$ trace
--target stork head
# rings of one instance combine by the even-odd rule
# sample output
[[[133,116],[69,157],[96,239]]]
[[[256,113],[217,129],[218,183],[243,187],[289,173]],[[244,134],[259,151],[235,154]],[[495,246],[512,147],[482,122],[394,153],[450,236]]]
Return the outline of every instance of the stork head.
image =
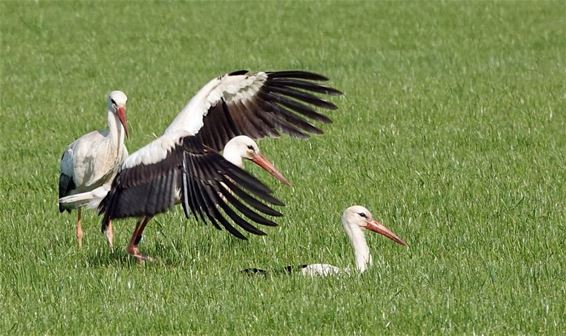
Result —
[[[118,116],[119,119],[125,130],[126,136],[128,136],[128,130],[126,114],[126,108],[127,96],[121,91],[113,91],[109,94],[108,101],[108,110]]]
[[[248,136],[241,135],[233,138],[227,143],[224,149],[223,154],[226,159],[232,163],[242,168],[243,167],[243,163],[242,159],[250,160],[265,170],[274,177],[284,184],[291,185],[288,181],[277,169],[273,164],[262,155],[256,142]]]
[[[403,246],[409,246],[395,234],[381,223],[373,218],[371,212],[367,209],[365,207],[356,205],[348,208],[344,211],[342,218],[342,222],[345,229],[348,232],[359,230],[363,231],[368,230],[378,233],[386,237]]]

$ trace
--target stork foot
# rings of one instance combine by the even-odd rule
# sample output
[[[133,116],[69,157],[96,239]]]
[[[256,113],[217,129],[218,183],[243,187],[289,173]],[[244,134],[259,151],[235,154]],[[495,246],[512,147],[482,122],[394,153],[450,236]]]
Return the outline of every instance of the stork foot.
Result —
[[[136,258],[136,261],[140,263],[142,262],[149,261],[153,261],[153,258],[149,256],[144,255],[139,252],[139,250],[137,246],[129,246],[126,252],[135,258]]]

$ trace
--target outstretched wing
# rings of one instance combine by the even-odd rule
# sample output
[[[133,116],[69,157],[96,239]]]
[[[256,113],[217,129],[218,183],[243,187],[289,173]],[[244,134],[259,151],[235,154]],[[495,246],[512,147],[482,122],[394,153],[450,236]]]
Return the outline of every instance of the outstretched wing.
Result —
[[[199,137],[188,136],[181,139],[171,147],[167,147],[171,140],[165,137],[159,138],[137,152],[140,157],[149,157],[155,160],[143,162],[129,157],[125,162],[122,169],[113,181],[111,190],[101,203],[99,209],[104,215],[102,225],[104,230],[110,219],[128,217],[151,216],[165,211],[180,201],[188,218],[190,212],[195,213],[198,219],[210,222],[217,228],[223,227],[238,238],[246,239],[235,227],[236,225],[251,233],[263,235],[262,231],[256,228],[252,223],[274,226],[277,224],[264,216],[282,216],[267,204],[284,205],[271,195],[271,191],[261,182],[243,170],[224,159],[219,153],[203,144]],[[143,153],[151,150],[155,153]]]
[[[316,111],[315,107],[326,109],[336,109],[336,105],[320,98],[315,94],[341,95],[341,92],[331,87],[322,85],[318,82],[329,80],[322,75],[303,71],[258,72],[253,73],[243,70],[224,75],[210,81],[194,96],[167,129],[164,135],[175,136],[179,134],[198,135],[206,145],[221,151],[228,140],[238,135],[246,135],[256,139],[269,136],[279,136],[282,132],[297,137],[308,137],[310,133],[319,134],[323,132],[311,122],[316,121],[327,123],[332,122],[327,116]]]

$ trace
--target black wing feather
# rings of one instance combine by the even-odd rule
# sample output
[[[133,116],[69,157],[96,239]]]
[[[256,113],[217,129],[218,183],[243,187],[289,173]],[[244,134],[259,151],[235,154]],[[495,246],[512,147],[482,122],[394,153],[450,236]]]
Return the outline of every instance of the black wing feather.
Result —
[[[189,179],[186,185],[184,185],[188,188],[183,190],[187,191],[183,194],[188,194],[188,199],[187,197],[189,207],[194,214],[196,214],[197,219],[201,218],[200,219],[204,221],[203,215],[201,211],[203,208],[201,204],[199,197],[200,190],[196,182],[196,178],[190,178],[190,176],[194,176],[199,172],[194,166],[194,162],[187,159],[188,154],[184,153],[183,163],[183,167],[188,167],[188,174],[185,176]],[[182,198],[185,199],[185,197]]]
[[[214,205],[210,209],[213,217],[221,223],[227,231],[236,237],[243,240],[247,240],[247,238],[240,233],[237,229],[233,227],[230,223],[218,210],[217,206],[221,200],[218,196],[218,194],[209,188],[206,188],[207,195],[213,201]]]
[[[330,118],[314,110],[315,107],[332,110],[336,109],[336,105],[317,96],[316,94],[325,94],[331,96],[342,95],[340,91],[328,86],[320,85],[316,82],[329,80],[326,76],[304,71],[280,71],[278,72],[267,72],[267,78],[258,90],[250,96],[234,95],[227,95],[222,98],[207,111],[203,125],[198,134],[204,144],[218,151],[223,149],[224,145],[233,137],[239,135],[246,135],[255,139],[266,137],[279,136],[282,132],[298,138],[306,138],[313,134],[319,134],[323,131],[298,115],[324,123],[331,123]],[[240,70],[228,74],[228,76],[255,75],[246,71]]]
[[[226,203],[222,197],[217,198],[219,205],[222,209],[233,221],[245,230],[251,233],[258,235],[265,235],[265,233],[251,225],[244,220],[233,211]],[[230,191],[223,195],[218,187],[215,191],[220,194],[227,199],[226,197],[230,197],[229,196]]]
[[[153,164],[142,164],[121,170],[113,181],[111,190],[101,203],[100,212],[105,214],[102,225],[104,230],[110,219],[129,217],[153,216],[172,207],[175,202],[176,189],[181,188],[180,200],[187,216],[191,211],[198,219],[211,222],[217,228],[223,227],[233,235],[241,239],[245,239],[244,235],[236,229],[236,225],[251,233],[261,235],[266,234],[255,227],[252,223],[274,226],[274,222],[258,214],[255,210],[269,214],[281,215],[260,201],[276,205],[284,204],[271,195],[271,190],[260,181],[243,170],[227,161],[217,152],[203,144],[199,137],[189,136],[184,138],[168,152],[165,158]],[[229,185],[235,187],[238,198],[224,185]]]
[[[73,178],[65,174],[60,174],[59,181],[59,199],[68,195],[70,191],[76,188]],[[67,209],[60,203],[59,204],[59,210],[60,212],[64,212],[66,210],[70,213],[70,209]]]
[[[282,87],[292,87],[301,89],[313,92],[325,94],[333,96],[338,96],[343,94],[342,92],[331,87],[321,85],[310,82],[297,79],[279,78],[275,78],[270,81],[271,86]]]
[[[280,86],[281,87],[275,86],[270,86],[269,91],[281,94],[283,96],[288,96],[296,99],[319,107],[333,110],[338,109],[336,105],[330,102],[321,99],[314,95],[291,88]]]
[[[279,71],[275,72],[267,72],[270,78],[295,78],[311,80],[316,81],[326,81],[329,79],[328,78],[322,75],[315,73],[304,71]]]
[[[189,186],[189,179],[190,173],[185,158],[182,163],[182,176],[180,190],[188,190]],[[190,214],[190,205],[189,192],[184,192],[182,193],[181,194],[181,202],[186,219],[187,218],[189,218]]]
[[[247,207],[239,200],[233,195],[231,191],[223,186],[221,186],[222,194],[227,200],[231,204],[237,209],[255,222],[261,224],[269,226],[276,226],[277,224],[270,220],[262,216],[256,212]]]
[[[265,214],[272,216],[278,217],[282,216],[282,214],[259,201],[241,189],[235,184],[228,180],[225,183],[229,190],[231,190],[235,195],[244,200],[244,202],[250,204],[254,208],[260,211]]]
[[[304,119],[297,115],[291,112],[283,107],[274,104],[274,110],[276,110],[281,118],[299,127],[303,130],[310,133],[321,134],[324,132],[311,124]]]

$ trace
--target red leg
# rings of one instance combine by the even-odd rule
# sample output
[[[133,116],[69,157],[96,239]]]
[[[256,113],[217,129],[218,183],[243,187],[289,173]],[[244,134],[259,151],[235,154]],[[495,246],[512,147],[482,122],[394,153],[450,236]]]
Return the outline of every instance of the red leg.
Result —
[[[131,238],[130,243],[127,249],[128,253],[136,258],[138,262],[148,260],[152,260],[152,258],[144,255],[140,253],[138,248],[138,244],[140,240],[144,229],[148,222],[150,221],[151,217],[142,217],[137,223]]]
[[[129,244],[127,248],[127,252],[132,255],[135,256],[139,254],[139,251],[136,244],[137,234],[141,225],[141,224],[145,219],[145,217],[141,217],[137,222],[135,227]]]
[[[82,247],[83,229],[82,231],[81,220],[81,208],[78,208],[77,214],[78,212],[76,227],[76,236],[78,243],[79,247]]]

